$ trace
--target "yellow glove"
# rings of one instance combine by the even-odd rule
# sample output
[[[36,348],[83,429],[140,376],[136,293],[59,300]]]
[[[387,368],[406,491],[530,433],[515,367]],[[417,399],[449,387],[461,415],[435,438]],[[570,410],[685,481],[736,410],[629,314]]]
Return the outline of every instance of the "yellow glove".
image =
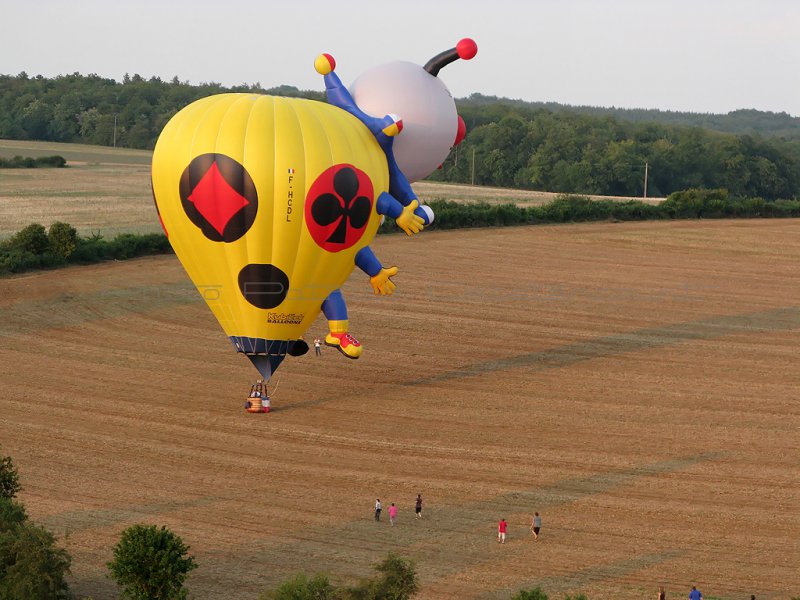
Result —
[[[414,200],[403,208],[401,215],[397,217],[396,222],[399,227],[408,235],[410,236],[423,230],[424,228],[424,220],[420,217],[414,214],[414,210],[419,206],[418,200]]]
[[[378,274],[370,278],[370,283],[376,295],[391,295],[396,288],[396,285],[389,279],[398,273],[398,267],[390,267],[389,269],[383,268],[381,270]]]

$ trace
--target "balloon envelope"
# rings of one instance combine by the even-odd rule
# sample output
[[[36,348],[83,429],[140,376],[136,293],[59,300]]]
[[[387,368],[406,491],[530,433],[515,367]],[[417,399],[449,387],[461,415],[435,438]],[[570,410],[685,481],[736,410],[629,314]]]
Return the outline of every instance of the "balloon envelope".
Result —
[[[286,353],[286,342],[299,339],[319,313],[322,301],[345,282],[354,267],[355,254],[371,241],[381,221],[375,209],[376,199],[389,185],[386,158],[371,133],[358,119],[338,108],[316,101],[251,94],[222,94],[198,100],[177,113],[165,127],[155,147],[152,168],[153,193],[164,229],[182,265],[238,350],[258,354]]]

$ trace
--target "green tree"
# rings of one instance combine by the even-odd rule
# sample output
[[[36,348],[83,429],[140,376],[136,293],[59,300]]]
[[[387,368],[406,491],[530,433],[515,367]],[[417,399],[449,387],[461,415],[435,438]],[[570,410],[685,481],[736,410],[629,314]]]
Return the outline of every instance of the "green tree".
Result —
[[[27,521],[28,517],[22,504],[14,500],[0,497],[0,533],[8,531],[18,525]]]
[[[18,472],[10,456],[0,457],[0,498],[5,499],[13,499],[21,489]]]
[[[12,500],[0,498],[0,600],[65,600],[71,597],[66,579],[69,572],[71,560],[66,550],[56,546],[54,535],[44,529],[29,522],[22,505]]]
[[[415,565],[412,561],[390,553],[386,558],[374,567],[379,576],[371,580],[367,580],[356,586],[346,590],[345,597],[354,600],[406,600],[415,594],[419,588]]]
[[[78,238],[76,229],[67,223],[59,222],[54,222],[50,227],[48,233],[49,246],[54,254],[59,257],[65,259],[69,257],[74,251],[77,245]]]
[[[123,531],[119,542],[113,550],[114,559],[107,564],[113,579],[122,589],[122,597],[132,600],[183,600],[187,595],[187,591],[183,586],[188,573],[197,567],[194,557],[188,554],[189,547],[185,545],[181,538],[163,526],[136,524]]]
[[[337,588],[331,584],[326,575],[322,574],[318,574],[310,579],[304,574],[301,573],[282,583],[278,588],[273,591],[264,593],[260,596],[260,600],[335,600],[340,597]]]
[[[49,250],[50,243],[45,228],[41,224],[35,223],[27,226],[12,236],[9,241],[10,246],[37,255],[43,254]]]

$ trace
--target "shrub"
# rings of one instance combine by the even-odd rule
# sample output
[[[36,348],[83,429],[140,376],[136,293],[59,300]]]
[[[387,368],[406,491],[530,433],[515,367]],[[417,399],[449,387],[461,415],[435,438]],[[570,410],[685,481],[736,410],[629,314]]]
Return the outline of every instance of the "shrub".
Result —
[[[40,224],[34,223],[27,226],[15,234],[9,239],[8,244],[10,248],[29,252],[35,255],[40,255],[46,253],[50,248],[50,243],[45,228]]]
[[[5,600],[59,600],[71,598],[66,578],[69,573],[71,560],[66,550],[57,547],[53,535],[44,529],[29,523],[25,517],[22,521],[12,524],[5,530],[0,529],[0,596]],[[25,512],[20,505],[9,510],[9,504],[0,506],[0,513],[6,515],[16,513],[17,517]],[[6,500],[0,501],[0,505],[10,502]]]
[[[10,456],[0,457],[0,499],[5,499],[10,500],[14,498],[21,489],[18,472]]]
[[[52,155],[54,156],[39,157],[35,159],[35,166],[40,167],[50,167],[61,168],[65,167],[67,162],[65,158],[59,155]]]
[[[77,231],[73,227],[66,223],[60,222],[54,222],[50,227],[48,234],[49,245],[53,254],[60,258],[66,259],[74,252],[77,245]]]
[[[42,255],[37,255],[30,252],[18,249],[0,251],[0,274],[9,273],[18,273],[47,266],[46,262]]]
[[[338,591],[329,581],[327,576],[319,573],[310,579],[305,574],[298,574],[291,579],[284,582],[278,588],[271,592],[266,592],[260,596],[260,600],[335,600],[340,597]]]
[[[705,216],[721,216],[718,211],[723,211],[728,201],[728,192],[724,189],[691,189],[672,193],[660,206],[661,211],[670,218],[699,218]]]
[[[17,155],[10,159],[0,158],[0,168],[24,168],[47,167],[56,167],[60,168],[66,166],[66,160],[61,156],[57,155],[37,158],[25,157]]]
[[[548,600],[548,596],[537,586],[536,588],[529,590],[522,590],[518,591],[515,595],[511,597],[511,600]]]
[[[188,554],[189,547],[185,545],[181,538],[163,526],[136,524],[123,531],[119,542],[113,550],[114,559],[107,564],[113,579],[122,589],[122,596],[131,600],[182,600],[188,595],[183,585],[189,572],[197,567],[194,558]]]
[[[273,591],[262,594],[259,600],[407,600],[419,590],[414,562],[390,553],[385,559],[374,567],[378,574],[375,578],[364,580],[352,587],[338,588],[332,585],[324,574],[319,574],[310,579],[301,573],[286,581]]]
[[[14,528],[14,527],[27,521],[28,518],[23,505],[15,500],[0,497],[0,533],[6,532]]]
[[[354,600],[407,600],[419,590],[415,566],[412,561],[390,553],[385,560],[374,566],[379,575],[376,579],[363,581],[357,586],[348,589],[344,592],[345,597]]]

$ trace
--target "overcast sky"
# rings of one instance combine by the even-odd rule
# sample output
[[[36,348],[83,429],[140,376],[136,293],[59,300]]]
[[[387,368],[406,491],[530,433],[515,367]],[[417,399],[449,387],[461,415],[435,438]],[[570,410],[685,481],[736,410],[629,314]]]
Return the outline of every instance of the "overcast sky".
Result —
[[[552,101],[566,104],[723,113],[743,107],[800,115],[800,0],[395,0],[306,0],[34,0],[0,0],[0,73],[52,76],[76,72],[121,79],[125,73],[187,80],[193,84],[212,81],[228,85],[259,82],[265,88],[287,83],[306,90],[325,88],[313,68],[314,56],[323,51],[335,56],[340,77],[348,83],[369,67],[396,59],[423,64],[436,53],[454,46],[461,37],[471,37],[478,43],[479,53],[471,62],[459,61],[443,69],[440,76],[457,98],[474,92],[533,101]]]

